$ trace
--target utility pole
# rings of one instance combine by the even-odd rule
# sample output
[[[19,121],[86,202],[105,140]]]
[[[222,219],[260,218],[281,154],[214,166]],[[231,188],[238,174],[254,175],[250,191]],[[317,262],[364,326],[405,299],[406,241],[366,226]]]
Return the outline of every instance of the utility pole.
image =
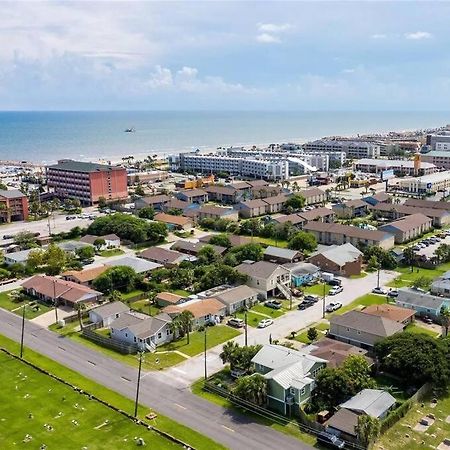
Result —
[[[380,286],[380,265],[378,265],[377,274],[377,287],[379,290]]]
[[[58,323],[58,317],[57,304],[56,287],[56,280],[53,280],[53,287],[54,301],[54,305],[55,313],[56,323]]]
[[[247,348],[248,344],[248,327],[247,314],[247,310],[245,310],[244,315],[244,320],[245,326],[244,330],[245,334],[245,345]]]
[[[207,352],[207,327],[205,324],[204,329],[204,379],[206,382],[207,378],[207,358],[206,360]]]
[[[326,283],[324,279],[323,282],[323,306],[322,317],[325,318],[326,308],[325,304],[326,298]]]
[[[141,350],[139,353],[139,364],[138,373],[137,384],[135,402],[134,417],[136,418],[137,416],[138,408],[139,392],[140,386],[141,370],[143,353]]]
[[[25,312],[26,304],[24,303],[22,311],[22,319],[21,334],[20,353],[20,357],[22,360],[23,354],[24,334],[25,318]]]

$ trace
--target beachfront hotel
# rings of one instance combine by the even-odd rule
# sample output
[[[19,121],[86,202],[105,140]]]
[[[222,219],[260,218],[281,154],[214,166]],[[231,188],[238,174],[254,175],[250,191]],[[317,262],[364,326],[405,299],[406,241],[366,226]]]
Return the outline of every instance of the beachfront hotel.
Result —
[[[77,161],[65,159],[59,161],[54,165],[46,167],[46,173],[48,185],[59,197],[77,199],[84,205],[92,205],[98,203],[99,198],[103,197],[107,200],[116,200],[123,199],[128,197],[127,186],[127,173],[125,168],[117,166],[103,165],[94,163]]]

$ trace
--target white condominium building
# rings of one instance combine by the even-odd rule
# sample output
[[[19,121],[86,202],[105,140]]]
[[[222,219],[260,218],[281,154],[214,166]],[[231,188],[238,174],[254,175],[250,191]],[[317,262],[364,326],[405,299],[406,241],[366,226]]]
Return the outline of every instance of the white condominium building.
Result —
[[[380,156],[380,145],[370,142],[332,139],[322,139],[311,142],[309,142],[303,145],[305,152],[345,152],[348,159],[369,158],[376,158]]]

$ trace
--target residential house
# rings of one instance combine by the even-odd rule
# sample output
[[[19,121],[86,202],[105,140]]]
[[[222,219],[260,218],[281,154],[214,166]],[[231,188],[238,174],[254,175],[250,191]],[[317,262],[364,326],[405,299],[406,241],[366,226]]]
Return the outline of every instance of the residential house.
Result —
[[[239,285],[241,286],[233,287],[229,288],[221,292],[215,294],[215,298],[226,306],[226,315],[231,315],[245,307],[245,308],[249,308],[258,302],[258,291],[246,285]]]
[[[238,210],[231,208],[222,207],[210,205],[202,205],[197,211],[197,217],[199,221],[206,218],[219,219],[224,219],[234,221],[239,221],[239,214]]]
[[[304,219],[305,222],[307,223],[311,221],[317,221],[327,223],[333,223],[336,218],[336,213],[331,209],[324,207],[320,207],[315,209],[303,212],[296,213],[298,216]]]
[[[113,321],[119,318],[122,314],[130,312],[130,307],[127,305],[119,301],[110,302],[89,310],[89,321],[92,323],[99,324],[103,327],[109,327]]]
[[[333,315],[330,319],[330,325],[329,336],[340,341],[368,349],[372,348],[377,341],[404,330],[405,325],[389,319],[354,310],[340,315]]]
[[[85,286],[73,282],[50,276],[40,275],[36,275],[21,284],[26,294],[48,303],[68,306],[76,308],[78,304],[86,304],[95,303],[101,300],[103,294],[100,292]]]
[[[291,271],[291,282],[294,287],[299,287],[311,282],[320,277],[320,269],[315,265],[308,262],[296,262],[294,263],[289,263],[282,265],[286,268]]]
[[[277,196],[281,193],[282,189],[278,186],[268,185],[262,185],[260,186],[254,186],[250,188],[250,192],[251,198],[255,199],[258,198],[263,199],[267,199],[271,197]],[[256,180],[257,182],[262,181],[260,180]]]
[[[111,338],[120,342],[136,346],[139,351],[154,351],[157,346],[172,341],[174,336],[170,326],[172,319],[168,314],[162,313],[152,317],[136,312],[124,313],[110,324],[111,334]]]
[[[363,253],[350,243],[346,243],[338,246],[333,246],[326,250],[316,253],[307,259],[307,261],[319,267],[323,271],[347,277],[354,275],[358,275],[361,273],[363,258]]]
[[[415,314],[415,310],[401,307],[389,304],[377,304],[368,306],[363,310],[364,313],[386,318],[397,322],[406,325],[413,322]]]
[[[147,274],[164,266],[150,261],[147,261],[141,258],[129,256],[124,256],[124,257],[109,261],[105,264],[110,267],[123,266],[127,266],[132,268],[138,274]]]
[[[103,250],[115,248],[120,248],[121,242],[120,238],[114,234],[110,234],[101,236],[91,235],[88,234],[80,238],[80,242],[86,243],[94,246],[94,244],[98,239],[102,239],[106,242],[104,244],[99,246],[99,250]]]
[[[318,243],[328,245],[334,244],[339,245],[347,243],[351,243],[355,246],[360,245],[367,245],[365,246],[375,245],[387,250],[388,250],[394,246],[394,236],[387,233],[376,230],[369,230],[347,225],[343,225],[336,223],[327,223],[317,222],[313,221],[304,225],[304,230],[310,232],[315,236]]]
[[[450,297],[450,271],[447,271],[439,277],[434,280],[431,285],[430,290],[431,293],[437,295],[446,297]]]
[[[280,265],[265,261],[260,261],[256,262],[250,261],[246,261],[234,268],[238,271],[238,272],[248,276],[246,284],[251,287],[259,291],[264,299],[275,295],[280,292],[287,298],[290,298],[290,293],[291,277],[290,270]]]
[[[72,240],[72,241],[59,242],[55,244],[61,249],[67,253],[72,254],[74,254],[79,250],[86,247],[93,247],[90,244],[79,241]]]
[[[62,273],[61,277],[65,280],[80,284],[86,286],[91,286],[94,280],[106,271],[108,267],[104,265],[99,266],[80,270],[69,270]]]
[[[208,195],[209,200],[217,202],[221,204],[235,204],[242,200],[246,195],[250,196],[249,189],[247,194],[243,194],[242,192],[232,185],[221,186],[217,185],[211,185],[204,188]],[[248,184],[246,188],[249,188]]]
[[[168,268],[174,267],[178,265],[183,261],[188,259],[188,256],[176,251],[170,250],[160,247],[150,247],[139,253],[139,257],[147,260],[152,262],[160,264]]]
[[[135,210],[139,210],[145,207],[151,207],[158,211],[162,211],[165,207],[171,200],[170,196],[163,194],[157,195],[140,197],[135,200]]]
[[[397,263],[401,263],[403,261],[404,257],[404,253],[403,249],[399,247],[396,247],[390,250],[390,252],[391,256],[395,259]]]
[[[323,190],[320,189],[316,187],[313,187],[299,192],[299,194],[305,198],[305,204],[307,205],[311,205],[315,204],[324,203],[327,201],[327,193]]]
[[[393,199],[389,194],[383,193],[382,192],[371,196],[365,197],[362,199],[369,205],[374,206],[380,203],[385,203],[387,204],[392,203]]]
[[[158,305],[159,306],[164,307],[170,305],[177,305],[189,300],[188,298],[173,293],[167,292],[161,292],[156,295],[155,300]]]
[[[186,240],[177,240],[170,248],[171,250],[175,250],[186,254],[196,256],[201,249],[207,245],[211,246],[217,254],[221,255],[228,250],[224,247],[208,244],[201,242],[194,243]]]
[[[164,212],[169,212],[172,210],[178,210],[183,212],[184,211],[188,208],[192,206],[189,202],[180,200],[176,198],[171,198],[169,202],[165,203],[161,210]]]
[[[395,241],[396,244],[400,244],[417,238],[428,231],[433,227],[433,220],[429,217],[421,213],[416,213],[402,218],[387,224],[379,227],[380,232],[381,230],[394,235]]]
[[[264,198],[263,200],[266,204],[266,213],[270,214],[277,213],[283,210],[284,204],[288,198],[289,197],[284,194],[280,194],[275,196]]]
[[[285,215],[273,218],[272,221],[277,224],[283,224],[289,222],[290,222],[292,226],[299,229],[303,229],[303,225],[308,221],[298,214],[288,214],[290,215]]]
[[[367,215],[368,211],[368,203],[361,199],[354,199],[356,200],[351,200],[338,204],[332,206],[333,211],[335,212],[338,218],[349,218],[347,219],[358,217],[362,217]]]
[[[252,239],[250,237],[238,235],[230,234],[226,234],[226,236],[230,242],[232,248],[238,246],[245,245],[252,243]],[[200,242],[209,243],[211,239],[213,236],[217,236],[217,234],[210,234],[200,237],[199,240]]]
[[[169,214],[165,213],[159,213],[155,215],[154,220],[161,222],[165,224],[169,230],[186,230],[192,228],[193,224],[192,220],[190,218],[182,216]]]
[[[395,301],[396,305],[405,308],[413,309],[417,316],[426,316],[435,320],[439,320],[442,307],[450,308],[450,299],[424,292],[420,290],[412,288],[400,288],[398,291],[398,296]]]
[[[167,306],[162,310],[173,318],[174,318],[184,311],[190,311],[194,317],[192,323],[193,329],[206,325],[209,323],[220,323],[221,319],[226,316],[226,306],[216,298],[207,298],[203,299],[190,300],[180,304]]]
[[[281,264],[297,262],[303,260],[303,255],[300,251],[287,249],[287,248],[276,247],[272,246],[268,246],[265,250],[263,255],[263,259],[274,263]]]
[[[180,190],[176,195],[176,196],[179,200],[186,201],[191,204],[192,203],[200,204],[208,202],[208,193],[205,191],[201,189],[186,189],[184,190]]]
[[[260,216],[266,214],[267,203],[261,199],[255,199],[253,200],[249,200],[240,202],[237,206],[239,213],[242,218],[251,218]]]
[[[22,250],[4,254],[4,261],[5,265],[10,266],[14,264],[19,264],[26,265],[30,252],[37,250],[35,248],[31,248],[31,249]]]
[[[359,415],[363,414],[374,418],[381,419],[386,417],[391,409],[395,406],[396,402],[395,398],[391,394],[386,391],[377,389],[364,389],[358,393],[347,401],[341,404],[339,408],[349,410]]]
[[[299,414],[301,405],[308,401],[310,398],[315,386],[315,380],[318,374],[326,365],[326,361],[303,352],[278,345],[264,345],[260,351],[256,354],[252,360],[256,373],[262,374],[267,381],[267,401],[269,408],[288,416],[294,416]]]
[[[344,408],[340,408],[326,423],[326,432],[337,436],[348,441],[357,441],[357,436],[358,414]]]

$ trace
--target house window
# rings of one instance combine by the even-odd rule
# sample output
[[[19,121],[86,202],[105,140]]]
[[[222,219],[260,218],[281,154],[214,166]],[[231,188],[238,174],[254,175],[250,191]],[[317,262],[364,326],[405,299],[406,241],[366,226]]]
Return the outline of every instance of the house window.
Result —
[[[158,338],[159,340],[162,336],[162,334],[160,331],[158,334]]]
[[[350,330],[349,328],[346,329],[348,333]]]
[[[361,331],[358,330],[357,333],[359,335],[361,335]]]
[[[291,386],[290,390],[290,394],[295,395],[295,388],[292,388]]]
[[[301,395],[305,395],[306,391],[305,387],[304,389],[303,387],[300,392]]]
[[[136,342],[136,337],[134,337],[134,342]]]
[[[128,337],[127,333],[125,333],[125,337]]]

